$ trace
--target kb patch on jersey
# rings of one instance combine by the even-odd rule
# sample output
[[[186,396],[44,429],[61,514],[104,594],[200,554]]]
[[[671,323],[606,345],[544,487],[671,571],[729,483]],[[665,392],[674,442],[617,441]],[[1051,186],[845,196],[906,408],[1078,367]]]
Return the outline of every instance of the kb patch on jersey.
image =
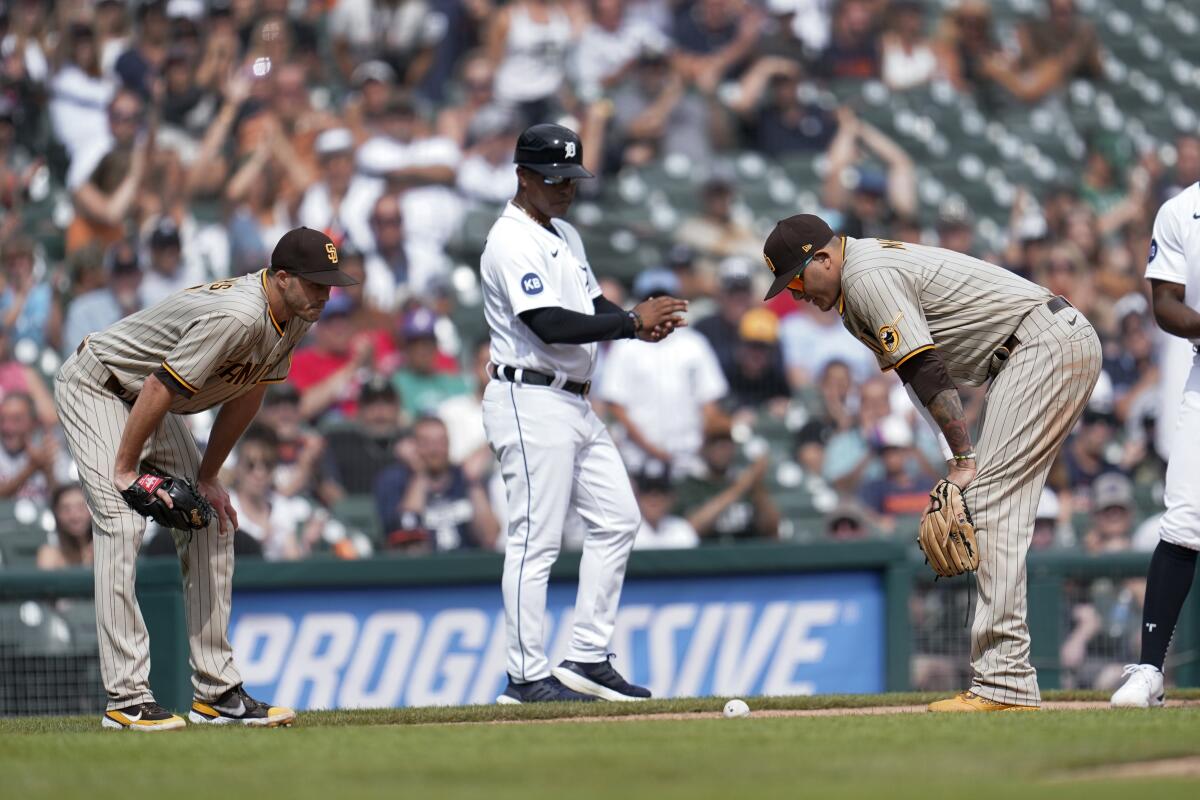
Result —
[[[901,311],[891,323],[880,327],[877,333],[880,345],[886,353],[893,353],[900,347],[901,337],[898,329],[898,325],[903,316]]]
[[[536,273],[527,273],[521,279],[521,287],[524,293],[528,295],[535,295],[541,293],[544,288],[542,280]]]

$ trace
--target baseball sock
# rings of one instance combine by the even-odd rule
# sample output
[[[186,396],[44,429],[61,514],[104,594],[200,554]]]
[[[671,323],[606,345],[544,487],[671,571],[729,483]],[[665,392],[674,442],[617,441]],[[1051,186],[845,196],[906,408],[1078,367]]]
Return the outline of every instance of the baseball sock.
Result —
[[[1175,628],[1179,614],[1193,581],[1197,559],[1197,551],[1161,540],[1152,557],[1148,573],[1143,618],[1140,663],[1153,665],[1162,670],[1167,650]]]

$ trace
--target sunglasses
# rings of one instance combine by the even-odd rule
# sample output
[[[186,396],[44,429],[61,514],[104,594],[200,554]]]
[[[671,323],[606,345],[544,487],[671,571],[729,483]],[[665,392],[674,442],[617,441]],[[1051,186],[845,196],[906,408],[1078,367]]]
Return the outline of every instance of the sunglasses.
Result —
[[[563,176],[543,176],[543,183],[549,186],[570,185],[574,185],[577,179],[575,178]]]

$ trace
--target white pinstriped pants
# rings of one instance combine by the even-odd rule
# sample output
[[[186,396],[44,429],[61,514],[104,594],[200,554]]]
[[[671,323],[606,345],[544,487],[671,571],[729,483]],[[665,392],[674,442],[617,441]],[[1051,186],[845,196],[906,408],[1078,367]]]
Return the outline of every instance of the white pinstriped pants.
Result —
[[[65,362],[55,379],[55,403],[70,451],[77,464],[93,519],[95,594],[101,672],[110,710],[154,699],[149,684],[149,639],[135,593],[136,562],[146,525],[145,519],[131,511],[112,484],[113,463],[130,408],[103,386],[110,374],[86,346]],[[233,535],[219,535],[219,523],[216,519],[208,529],[188,535],[172,530],[181,564],[195,698],[210,703],[241,681],[227,636],[230,613],[233,566]],[[145,447],[141,460],[169,474],[196,479],[201,457],[193,437],[178,416],[168,413]]]
[[[1041,304],[1015,330],[1020,343],[988,389],[977,447],[979,472],[964,494],[973,516],[982,559],[977,573],[978,599],[971,631],[972,692],[993,701],[1024,705],[1041,705],[1036,673],[1030,661],[1030,640],[1027,622],[1026,563],[1038,502],[1049,471],[1068,434],[1083,411],[1101,370],[1101,344],[1092,326],[1082,314],[1070,306],[1055,314]]]
[[[627,564],[641,518],[626,469],[608,431],[586,399],[555,388],[523,385],[493,380],[484,388],[483,419],[488,441],[498,457],[505,486],[508,510],[508,532],[502,585],[507,623],[507,671],[516,681],[527,682],[549,677],[551,668],[545,650],[545,613],[550,569],[559,555],[568,508],[574,508],[588,528],[581,559],[572,635],[566,659],[584,662],[605,661],[614,628]]]

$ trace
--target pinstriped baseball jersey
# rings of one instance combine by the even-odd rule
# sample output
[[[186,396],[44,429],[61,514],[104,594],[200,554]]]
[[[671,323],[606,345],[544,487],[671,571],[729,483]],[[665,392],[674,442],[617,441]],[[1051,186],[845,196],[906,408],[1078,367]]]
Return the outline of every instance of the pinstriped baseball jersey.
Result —
[[[126,317],[103,332],[90,336],[87,344],[98,360],[109,369],[129,398],[139,392],[147,375],[155,374],[174,392],[170,412],[186,414],[199,412],[224,403],[249,391],[258,383],[285,381],[294,349],[312,324],[296,317],[279,324],[269,309],[266,292],[266,270],[240,277],[202,285],[176,293],[160,303]]]
[[[1001,346],[1031,310],[1052,298],[1050,291],[988,262],[942,248],[878,239],[843,238],[842,299],[839,305],[845,327],[874,351],[881,369],[891,370],[917,353],[937,346],[951,379],[966,385],[979,385],[987,380],[991,355]]]

